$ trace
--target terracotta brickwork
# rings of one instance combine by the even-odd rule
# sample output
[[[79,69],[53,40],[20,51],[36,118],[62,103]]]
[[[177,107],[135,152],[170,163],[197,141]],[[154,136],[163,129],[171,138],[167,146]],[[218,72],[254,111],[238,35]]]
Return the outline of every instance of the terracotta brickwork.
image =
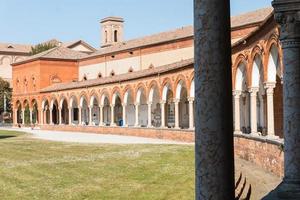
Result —
[[[234,144],[235,156],[236,156],[254,163],[268,171],[269,171],[279,176],[283,176],[284,159],[283,144],[280,142],[275,142],[270,140],[259,138],[252,137],[247,137],[240,135],[236,135],[234,139]]]

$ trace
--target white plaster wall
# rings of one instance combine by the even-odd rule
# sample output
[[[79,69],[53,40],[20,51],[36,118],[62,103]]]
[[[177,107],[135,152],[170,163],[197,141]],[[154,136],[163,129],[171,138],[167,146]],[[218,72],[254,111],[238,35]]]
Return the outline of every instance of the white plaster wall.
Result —
[[[155,65],[153,66],[155,67],[169,64],[183,60],[189,59],[194,57],[194,48],[192,47],[186,47],[188,48],[183,48],[167,51],[160,52],[151,54],[143,55],[142,58],[141,62],[142,64],[142,69],[148,69],[151,64]]]
[[[157,67],[188,59],[193,58],[194,54],[194,47],[189,47],[187,48],[183,48],[167,51],[160,52],[141,56],[136,56],[128,58],[117,60],[109,61],[105,63],[101,63],[83,66],[79,67],[79,80],[82,80],[83,76],[86,75],[88,79],[93,79],[97,78],[98,73],[101,72],[102,76],[108,77],[113,70],[116,75],[127,73],[130,68],[133,68],[133,71],[137,71],[143,69],[148,69],[151,64],[155,67]]]
[[[79,67],[79,75],[78,79],[80,82],[83,78],[85,74],[86,75],[88,80],[93,79],[94,79],[98,78],[98,74],[101,73],[104,78],[106,72],[105,71],[105,63],[100,63],[98,64],[89,65],[85,66]]]
[[[136,57],[132,57],[118,60],[115,60],[107,62],[107,71],[106,76],[110,76],[111,71],[114,71],[116,76],[117,75],[127,73],[131,66],[133,70],[134,71],[138,71],[140,68],[140,59],[137,55]]]

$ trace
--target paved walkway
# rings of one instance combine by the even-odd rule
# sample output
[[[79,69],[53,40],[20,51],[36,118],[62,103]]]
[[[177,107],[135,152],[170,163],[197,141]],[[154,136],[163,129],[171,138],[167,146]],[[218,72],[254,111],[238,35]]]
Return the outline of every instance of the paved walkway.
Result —
[[[9,130],[20,131],[32,134],[32,137],[35,138],[53,141],[69,142],[84,143],[96,143],[119,144],[194,144],[192,143],[186,143],[169,140],[159,139],[147,138],[143,137],[127,136],[115,135],[105,134],[85,133],[79,132],[57,131],[37,130],[32,130],[29,128],[17,128],[1,127],[0,130]]]

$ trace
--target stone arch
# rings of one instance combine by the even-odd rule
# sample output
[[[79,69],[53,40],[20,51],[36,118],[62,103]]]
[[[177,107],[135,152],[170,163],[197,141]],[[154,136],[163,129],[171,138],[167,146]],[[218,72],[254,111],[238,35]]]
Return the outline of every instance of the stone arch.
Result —
[[[136,98],[135,102],[136,104],[135,108],[136,110],[136,114],[135,119],[136,117],[135,126],[141,126],[143,127],[147,126],[148,122],[148,111],[147,96],[146,97],[147,92],[146,89],[143,84],[139,84],[137,88],[136,94]]]
[[[243,54],[239,54],[235,60],[235,62],[234,62],[232,71],[233,75],[232,77],[233,81],[233,89],[235,89],[236,84],[237,80],[236,79],[238,71],[239,66],[242,64],[246,65],[244,66],[247,67],[247,60],[245,55]]]
[[[151,126],[156,127],[160,127],[161,125],[161,104],[160,90],[159,86],[156,81],[151,83],[150,84],[150,88],[148,98],[149,103],[151,103]]]
[[[195,87],[194,78],[193,78],[190,85],[189,96],[189,97],[194,98],[195,96]]]
[[[43,114],[43,119],[40,119],[44,121],[41,123],[46,124],[50,124],[50,108],[49,99],[46,97],[44,97],[42,101],[42,105],[41,106]]]
[[[49,123],[54,124],[59,124],[59,110],[58,112],[59,103],[56,97],[52,97],[51,99],[50,106],[50,110],[52,118],[52,120],[50,116],[50,118],[51,122]]]
[[[71,94],[69,100],[69,109],[71,109],[71,117],[70,115],[71,119],[71,124],[79,124],[79,103],[78,98],[74,95],[76,94]]]
[[[133,126],[135,123],[135,103],[135,96],[134,91],[130,85],[127,85],[124,90],[123,101],[125,108],[125,115],[123,121],[124,119],[124,125],[127,126]]]
[[[123,122],[120,121],[123,121],[123,113],[122,98],[121,94],[118,88],[117,88],[113,90],[112,98],[113,112],[113,124],[115,124],[119,126],[121,126]]]
[[[81,93],[79,103],[79,109],[82,111],[78,113],[82,115],[80,117],[81,119],[81,125],[88,125],[89,123],[89,105],[87,96],[85,92],[83,93]]]
[[[6,63],[10,65],[12,62],[12,58],[9,56],[4,56],[0,59],[0,63],[1,65],[5,63]],[[5,62],[6,59],[8,62]]]
[[[23,115],[22,108],[23,110],[22,104],[20,100],[17,100],[15,103],[15,107],[17,111],[16,112],[16,120],[17,124],[21,124],[23,123],[22,119],[23,121]]]
[[[31,123],[36,124],[38,124],[39,120],[40,122],[39,115],[39,110],[38,112],[39,108],[38,110],[39,106],[37,105],[39,105],[37,100],[36,99],[32,99],[31,102],[31,106],[30,106],[32,110],[32,114],[31,121],[32,119]]]

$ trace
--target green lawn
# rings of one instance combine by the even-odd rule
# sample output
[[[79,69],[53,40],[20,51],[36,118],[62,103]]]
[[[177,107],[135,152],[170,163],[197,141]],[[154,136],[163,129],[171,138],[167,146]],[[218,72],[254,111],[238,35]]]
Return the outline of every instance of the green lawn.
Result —
[[[154,200],[158,199],[177,200],[194,199],[194,147],[181,145],[95,145],[52,142],[32,139],[25,135],[15,132],[0,131],[0,200],[12,199],[23,200],[45,199],[49,200],[64,199],[101,199],[116,200],[120,199],[124,200],[145,199]]]

